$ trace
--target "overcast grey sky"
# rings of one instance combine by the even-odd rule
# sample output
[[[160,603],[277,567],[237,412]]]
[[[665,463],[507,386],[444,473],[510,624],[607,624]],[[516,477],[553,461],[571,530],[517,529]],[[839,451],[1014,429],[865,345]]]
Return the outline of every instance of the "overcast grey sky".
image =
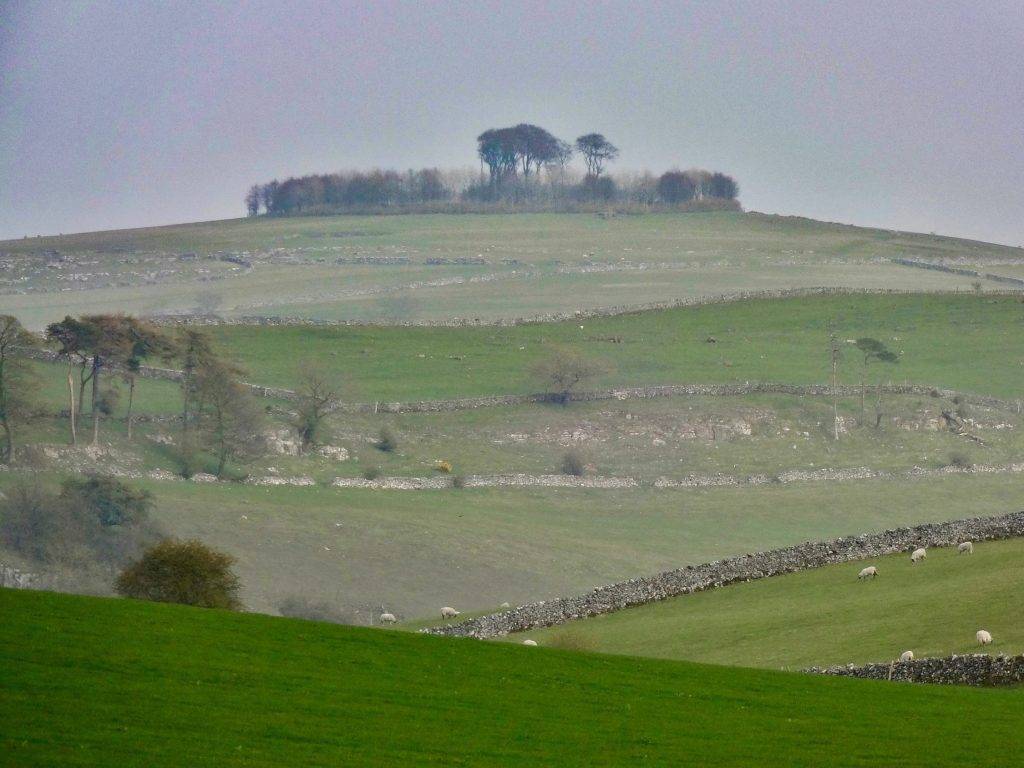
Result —
[[[601,131],[620,147],[619,170],[706,166],[735,175],[746,208],[862,224],[951,234],[1024,245],[1024,3],[1019,0],[844,2],[493,2],[199,2],[23,2],[0,0],[0,238],[240,216],[247,185],[276,177],[351,168],[473,165],[476,134],[487,127],[524,121],[538,123],[564,138]]]

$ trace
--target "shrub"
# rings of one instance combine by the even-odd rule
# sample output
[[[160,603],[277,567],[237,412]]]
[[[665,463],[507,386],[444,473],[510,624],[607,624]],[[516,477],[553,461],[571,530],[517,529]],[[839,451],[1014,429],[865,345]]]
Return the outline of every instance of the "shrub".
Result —
[[[381,477],[383,473],[381,467],[369,467],[363,470],[363,475],[364,479],[369,480],[375,480]]]
[[[962,452],[956,451],[950,454],[948,465],[961,468],[969,468],[974,465],[969,456]]]
[[[579,477],[584,475],[586,471],[586,466],[585,459],[579,451],[571,450],[564,454],[560,468],[563,474],[575,476]]]
[[[376,447],[383,452],[393,452],[397,450],[398,446],[397,438],[389,428],[385,427],[380,430]]]
[[[147,550],[142,558],[126,567],[117,578],[115,586],[118,593],[126,597],[161,602],[177,603],[202,607],[235,610],[241,608],[238,596],[239,580],[232,570],[235,559],[231,556],[208,547],[198,540],[182,541],[166,539]]]
[[[464,477],[460,475],[454,475],[451,480],[453,489],[463,489],[466,485],[466,481]]]
[[[453,466],[450,462],[445,460],[441,460],[436,463],[436,469],[441,472],[446,474],[450,474],[453,470]]]
[[[62,483],[61,498],[70,504],[80,508],[95,516],[102,526],[131,525],[143,521],[152,507],[152,497],[148,491],[133,488],[110,476],[96,474],[80,479],[68,479]]]

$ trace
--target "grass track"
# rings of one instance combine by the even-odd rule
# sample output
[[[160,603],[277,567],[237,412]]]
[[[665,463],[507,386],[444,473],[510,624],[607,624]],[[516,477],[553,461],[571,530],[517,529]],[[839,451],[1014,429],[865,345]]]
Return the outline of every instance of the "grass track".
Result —
[[[0,761],[16,766],[196,766],[571,765],[864,766],[1004,765],[1024,748],[1022,692],[899,685],[515,647],[141,603],[0,590],[0,667]]]

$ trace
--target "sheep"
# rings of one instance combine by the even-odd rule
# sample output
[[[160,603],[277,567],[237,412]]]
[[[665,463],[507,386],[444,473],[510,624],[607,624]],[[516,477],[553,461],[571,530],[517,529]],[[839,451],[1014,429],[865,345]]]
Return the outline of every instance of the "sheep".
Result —
[[[527,639],[523,641],[523,645],[528,646],[537,646],[538,644],[535,640],[529,639]]]
[[[958,554],[973,554],[973,543],[970,541],[966,541],[959,544],[957,548]]]
[[[911,560],[912,564],[916,564],[921,560],[925,559],[927,555],[925,548],[919,548],[915,549],[911,555]]]
[[[501,603],[500,608],[505,609],[511,608],[510,607],[510,603],[506,601],[506,602]]]
[[[874,566],[869,566],[861,570],[858,575],[858,579],[862,579],[873,578],[877,576],[877,568]]]
[[[441,608],[441,615],[442,619],[449,619],[454,618],[460,615],[460,612],[449,606],[446,606]]]
[[[992,635],[986,630],[982,629],[976,633],[976,638],[979,644],[984,646],[992,643],[993,641]]]
[[[392,613],[386,612],[380,614],[379,620],[381,624],[392,624],[397,623],[397,617]]]
[[[914,660],[914,653],[910,650],[905,650],[900,656],[900,662],[908,662]]]

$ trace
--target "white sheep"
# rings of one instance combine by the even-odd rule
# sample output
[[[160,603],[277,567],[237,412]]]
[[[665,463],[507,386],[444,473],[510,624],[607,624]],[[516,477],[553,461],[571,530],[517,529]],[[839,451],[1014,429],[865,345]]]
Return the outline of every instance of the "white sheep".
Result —
[[[531,639],[527,639],[523,641],[523,645],[530,646],[536,646],[539,644],[534,640]]]
[[[976,634],[976,639],[980,645],[987,645],[992,643],[993,641],[992,635],[986,630],[981,629]]]
[[[878,572],[875,566],[864,567],[858,574],[858,579],[863,579],[872,578],[876,577]]]
[[[973,554],[973,543],[970,541],[966,541],[959,544],[957,548],[958,554]]]
[[[913,551],[911,555],[911,561],[914,565],[921,560],[925,559],[927,555],[925,548],[918,548]]]
[[[454,618],[460,615],[460,612],[449,606],[446,606],[441,608],[441,615],[442,619],[449,619]]]
[[[914,653],[910,650],[905,650],[900,656],[900,662],[908,662],[914,660]]]
[[[505,602],[501,603],[500,608],[505,609],[511,608],[510,607],[510,603],[508,602]]]
[[[392,613],[386,612],[380,614],[379,620],[381,624],[392,624],[397,623],[397,617]]]

